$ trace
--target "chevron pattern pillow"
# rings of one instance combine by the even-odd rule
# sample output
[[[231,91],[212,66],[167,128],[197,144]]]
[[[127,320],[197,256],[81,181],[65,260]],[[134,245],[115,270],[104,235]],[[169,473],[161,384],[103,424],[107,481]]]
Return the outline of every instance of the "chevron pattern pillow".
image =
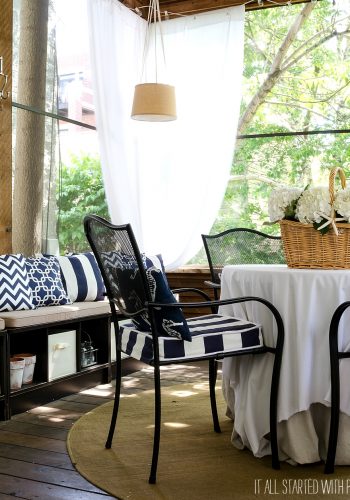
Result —
[[[25,258],[20,254],[12,254],[8,255],[0,255],[0,311],[26,310],[35,309],[31,289],[30,290],[27,271],[25,263]]]

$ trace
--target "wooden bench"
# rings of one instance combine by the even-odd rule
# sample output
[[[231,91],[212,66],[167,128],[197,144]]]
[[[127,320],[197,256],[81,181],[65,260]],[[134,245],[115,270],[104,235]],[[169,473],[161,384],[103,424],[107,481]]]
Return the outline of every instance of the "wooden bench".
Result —
[[[111,318],[109,302],[107,300],[94,302],[76,302],[72,304],[38,308],[34,310],[13,311],[0,313],[0,419],[8,419],[12,415],[29,409],[47,402],[95,385],[109,382],[112,377],[112,365],[115,358],[111,345],[114,339],[111,340]],[[23,353],[36,354],[36,362],[32,382],[15,390],[11,390],[10,357]],[[94,348],[90,362],[84,355],[84,347],[87,340]]]

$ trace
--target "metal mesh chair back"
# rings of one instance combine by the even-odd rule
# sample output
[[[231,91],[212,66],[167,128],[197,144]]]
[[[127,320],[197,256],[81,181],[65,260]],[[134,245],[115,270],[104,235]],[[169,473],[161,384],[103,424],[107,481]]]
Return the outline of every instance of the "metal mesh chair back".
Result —
[[[220,276],[223,266],[227,265],[252,264],[284,264],[285,260],[281,238],[277,236],[272,236],[255,230],[243,228],[235,228],[213,235],[202,235],[203,242],[210,268],[212,281],[216,283],[220,283]]]
[[[148,287],[141,256],[130,224],[119,226],[114,225],[97,216],[91,215],[85,217],[84,222],[85,233],[98,263],[104,280],[108,297],[112,301],[117,305],[119,310],[128,316],[131,316],[145,309],[145,302],[151,300]]]

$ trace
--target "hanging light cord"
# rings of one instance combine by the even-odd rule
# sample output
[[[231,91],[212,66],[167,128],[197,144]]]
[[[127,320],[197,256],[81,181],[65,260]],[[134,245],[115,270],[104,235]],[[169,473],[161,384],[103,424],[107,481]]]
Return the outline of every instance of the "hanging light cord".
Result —
[[[166,67],[166,61],[165,54],[164,41],[162,25],[161,20],[161,16],[160,5],[159,0],[154,0],[156,1],[156,5],[158,18],[158,25],[160,36],[161,44],[162,48],[163,58],[165,69]]]
[[[161,16],[160,5],[159,0],[151,0],[151,1],[148,7],[147,26],[145,35],[145,39],[142,60],[142,64],[140,81],[143,81],[143,76],[144,76],[147,54],[149,49],[150,41],[150,36],[152,20],[153,20],[154,30],[154,48],[155,70],[155,82],[158,82],[157,52],[157,28],[159,31],[162,51],[164,63],[164,67],[166,68],[166,63],[164,43],[162,26],[161,21]],[[139,8],[131,10],[135,10],[138,14]]]

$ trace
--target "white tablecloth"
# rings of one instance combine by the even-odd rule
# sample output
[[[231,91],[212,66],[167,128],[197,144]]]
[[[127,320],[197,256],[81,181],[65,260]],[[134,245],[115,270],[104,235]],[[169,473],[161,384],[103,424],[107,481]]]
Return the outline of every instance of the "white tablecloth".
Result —
[[[324,458],[327,440],[330,398],[330,374],[328,336],[331,317],[337,306],[344,301],[350,300],[350,270],[295,270],[282,265],[246,265],[242,266],[226,266],[222,271],[221,298],[244,296],[259,296],[272,302],[282,315],[285,328],[285,342],[282,363],[278,406],[279,442],[282,449],[282,458],[289,458],[298,463],[314,462]],[[273,355],[265,355],[225,359],[223,363],[223,390],[228,406],[228,412],[234,415],[233,441],[236,445],[249,447],[257,457],[270,453],[269,441],[263,438],[269,431],[268,413],[269,393]],[[247,303],[241,306],[221,306],[220,313],[232,314],[261,323],[267,343],[275,344],[276,329],[270,312],[260,304]],[[347,382],[350,378],[350,360],[342,360],[341,366],[341,409],[343,413],[341,422],[347,421],[350,415],[350,389]],[[350,311],[348,310],[340,325],[339,345],[343,348],[350,347]],[[345,445],[340,447],[337,454],[337,463],[350,463],[350,452]],[[341,432],[346,432],[350,425],[350,418],[349,425],[341,425]]]

